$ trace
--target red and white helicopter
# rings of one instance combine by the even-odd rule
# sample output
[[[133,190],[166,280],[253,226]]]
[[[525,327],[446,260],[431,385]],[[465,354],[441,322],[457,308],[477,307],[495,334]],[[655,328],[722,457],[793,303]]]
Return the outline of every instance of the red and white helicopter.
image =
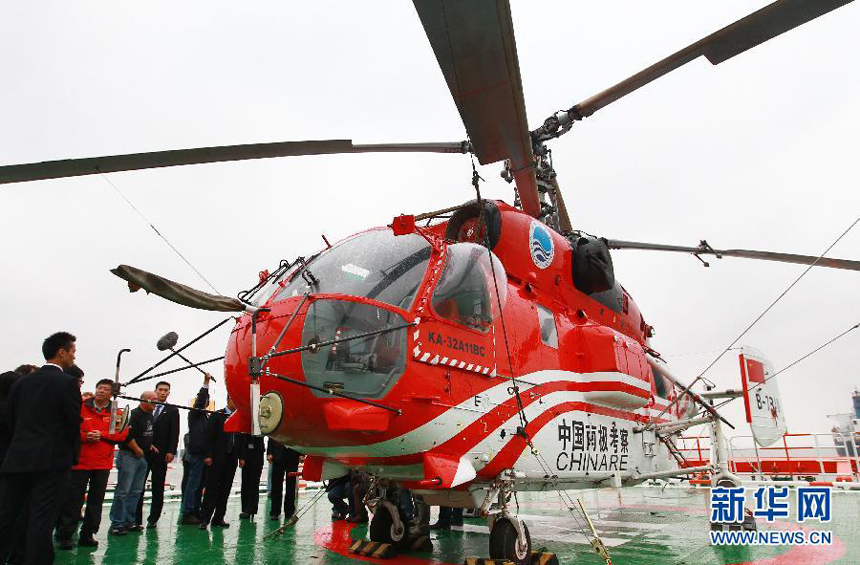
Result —
[[[859,270],[860,262],[770,252],[656,245],[603,239],[577,231],[571,225],[546,143],[568,132],[576,122],[701,55],[715,65],[851,1],[780,0],[695,43],[589,99],[528,130],[510,8],[506,0],[415,0],[415,6],[465,125],[469,141],[452,143],[357,145],[345,140],[308,141],[202,148],[0,167],[0,183],[209,162],[333,153],[374,152],[473,153],[481,164],[504,162],[503,176],[517,186],[514,205],[480,198],[433,213],[395,217],[392,224],[356,234],[308,258],[284,263],[236,298],[211,295],[125,265],[113,271],[131,284],[193,308],[240,313],[224,356],[227,387],[238,408],[228,422],[229,430],[267,435],[306,454],[304,477],[311,480],[331,479],[357,468],[372,476],[367,502],[374,514],[369,533],[373,541],[398,542],[409,534],[398,509],[396,486],[405,486],[432,505],[476,508],[491,521],[490,556],[528,563],[531,545],[528,529],[508,505],[514,492],[635,485],[650,479],[711,472],[715,484],[738,482],[728,471],[720,416],[708,402],[720,393],[698,394],[672,374],[648,342],[654,332],[626,289],[616,280],[609,249],[647,249],[751,258]],[[710,466],[687,468],[672,439],[689,426],[710,423],[717,448]],[[765,431],[785,429],[778,405],[771,424],[759,423]],[[606,554],[595,534],[594,547]]]

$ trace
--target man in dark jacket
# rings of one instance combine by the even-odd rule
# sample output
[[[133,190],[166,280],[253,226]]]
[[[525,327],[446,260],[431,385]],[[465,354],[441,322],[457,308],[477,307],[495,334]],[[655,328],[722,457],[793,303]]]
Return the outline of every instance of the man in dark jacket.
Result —
[[[147,519],[147,524],[150,528],[155,527],[163,509],[164,489],[168,464],[172,463],[177,452],[179,436],[179,410],[172,406],[156,405],[153,414],[153,438],[150,450],[146,453],[146,457],[149,469],[148,473],[151,477],[151,498],[149,515]],[[156,384],[155,390],[156,398],[159,402],[167,402],[170,392],[170,383],[161,381]],[[136,524],[141,526],[143,513],[143,496],[141,496],[136,512]]]
[[[208,467],[205,491],[203,503],[200,529],[206,529],[211,520],[212,526],[225,527],[230,527],[224,519],[228,499],[236,471],[240,449],[239,434],[224,431],[224,425],[227,419],[235,409],[232,399],[228,395],[227,402],[227,407],[218,411],[210,416],[207,422],[205,438],[205,457],[204,462]]]
[[[285,519],[291,518],[295,512],[296,490],[297,483],[296,476],[291,476],[290,473],[295,473],[298,469],[300,454],[269,437],[267,448],[267,459],[272,466],[271,489],[271,505],[269,514],[271,519],[278,520],[283,505]]]
[[[0,556],[7,556],[17,528],[13,527],[25,506],[29,512],[25,545],[25,563],[51,563],[55,557],[51,536],[68,483],[71,467],[78,462],[81,399],[76,380],[62,371],[75,363],[76,337],[66,332],[59,332],[47,338],[43,343],[42,351],[47,363],[40,369],[18,380],[11,388],[8,404],[8,421],[12,435],[8,451],[0,469]]]
[[[207,372],[204,376],[204,383],[195,400],[193,407],[200,410],[192,410],[188,412],[188,440],[183,458],[184,468],[182,499],[183,524],[200,524],[198,512],[201,506],[200,495],[204,472],[206,468],[204,461],[206,457],[205,450],[205,435],[208,416],[206,412],[198,411],[205,409],[209,401],[209,383],[212,378]]]
[[[139,407],[131,411],[128,425],[129,431],[126,441],[120,445],[117,456],[117,483],[110,512],[111,527],[108,533],[112,535],[124,535],[130,531],[139,531],[134,522],[137,505],[144,488],[147,465],[145,454],[150,448],[152,440],[152,412],[155,406],[151,401],[155,399],[155,392],[146,391],[141,394]]]
[[[263,466],[265,447],[263,438],[254,436],[250,434],[238,434],[240,444],[239,463],[241,470],[241,508],[240,519],[249,519],[257,513],[259,504],[260,483]]]

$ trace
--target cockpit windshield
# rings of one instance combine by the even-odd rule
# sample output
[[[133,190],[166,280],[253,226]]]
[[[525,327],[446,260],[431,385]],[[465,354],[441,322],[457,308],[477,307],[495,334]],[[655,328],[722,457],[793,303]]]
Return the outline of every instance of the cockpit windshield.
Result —
[[[395,236],[389,228],[367,231],[348,239],[325,251],[292,274],[290,278],[275,295],[275,300],[281,300],[306,293],[336,293],[369,298],[405,309],[409,309],[429,264],[432,248],[422,236],[415,234]]]

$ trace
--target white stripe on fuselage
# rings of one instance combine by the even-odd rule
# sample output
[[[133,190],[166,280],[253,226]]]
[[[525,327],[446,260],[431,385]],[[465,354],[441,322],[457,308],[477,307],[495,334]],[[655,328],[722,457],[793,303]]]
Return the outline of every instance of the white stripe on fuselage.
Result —
[[[514,397],[510,389],[514,384],[514,380],[504,377],[495,377],[502,381],[477,395],[481,403],[487,405],[485,410],[476,410],[475,395],[450,408],[432,420],[400,436],[373,444],[357,446],[314,447],[299,447],[304,453],[329,457],[392,457],[425,452],[457,435],[496,406]],[[515,379],[521,395],[540,385],[560,381],[583,382],[621,382],[647,390],[648,384],[641,380],[623,373],[607,372],[582,374],[557,370],[543,370]],[[526,409],[527,417],[531,419],[560,403],[571,401],[585,401],[581,391],[560,391],[551,393],[533,401]],[[519,416],[515,415],[494,431],[496,438],[502,429],[515,429],[519,421]],[[642,409],[623,411],[642,415]],[[476,446],[475,451],[481,451]]]

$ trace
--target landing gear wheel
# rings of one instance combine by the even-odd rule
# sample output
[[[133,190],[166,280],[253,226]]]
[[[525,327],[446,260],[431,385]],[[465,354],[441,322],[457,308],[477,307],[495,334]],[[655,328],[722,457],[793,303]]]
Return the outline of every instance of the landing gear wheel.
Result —
[[[396,544],[403,540],[406,532],[406,529],[401,520],[401,527],[398,529],[390,512],[386,507],[380,506],[378,510],[373,516],[370,522],[369,533],[371,541],[383,543]]]
[[[490,535],[489,548],[490,558],[510,561],[519,565],[528,565],[531,560],[531,540],[527,526],[522,522],[523,533],[525,540],[524,545],[519,542],[517,531],[510,518],[503,517],[494,521]]]

